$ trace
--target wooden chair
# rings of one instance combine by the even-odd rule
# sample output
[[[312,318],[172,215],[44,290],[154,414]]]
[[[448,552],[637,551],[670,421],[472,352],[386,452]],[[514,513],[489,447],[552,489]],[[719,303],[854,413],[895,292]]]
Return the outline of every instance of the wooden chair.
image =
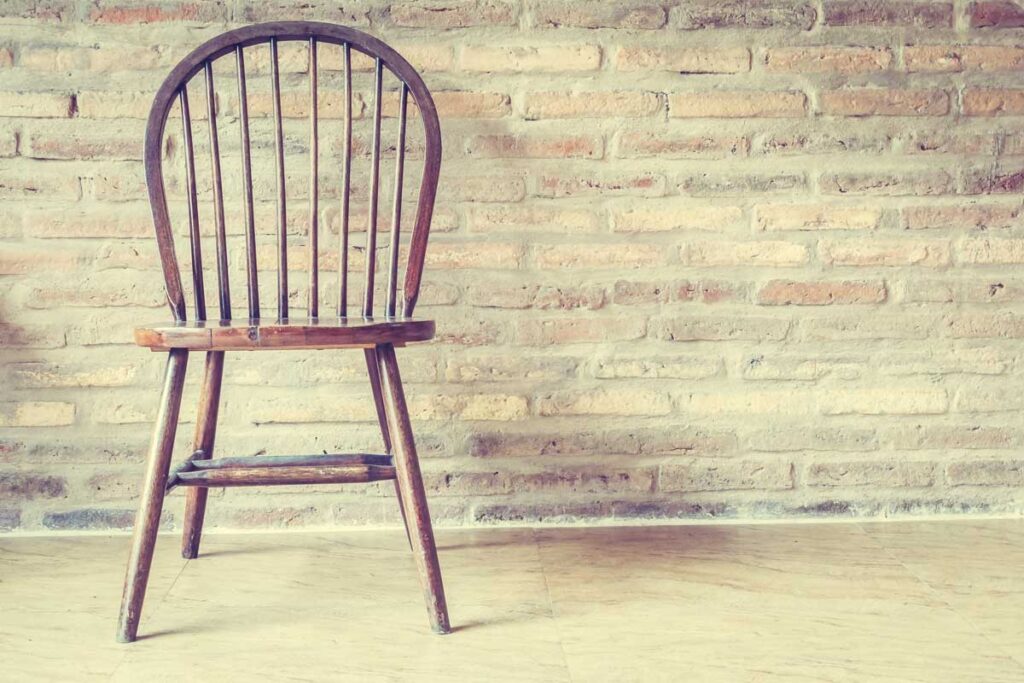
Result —
[[[315,22],[283,22],[254,25],[227,32],[201,45],[175,67],[157,92],[145,134],[145,169],[172,323],[136,328],[135,343],[169,355],[152,439],[124,587],[117,637],[120,642],[135,641],[165,493],[176,487],[188,487],[182,553],[187,558],[197,557],[209,487],[358,482],[393,479],[426,600],[430,626],[439,634],[450,630],[436,548],[395,350],[406,343],[432,339],[435,323],[411,317],[418,297],[441,160],[440,130],[434,103],[420,76],[401,55],[375,37],[347,27]],[[265,349],[363,349],[385,453],[212,458],[226,351]],[[308,316],[289,319],[287,220],[279,43],[300,40],[308,47],[309,133]],[[260,309],[245,47],[268,57],[276,178],[277,309],[274,318],[262,318]],[[340,176],[340,243],[337,306],[328,317],[320,317],[319,213],[318,46],[340,53],[342,85],[331,93],[342,98],[343,161]],[[237,86],[247,308],[245,319],[233,318],[224,195],[213,64],[220,57],[234,61]],[[353,121],[352,50],[367,56],[373,63],[372,121],[363,296],[355,316],[349,316],[349,238]],[[381,318],[374,315],[382,108],[382,79],[388,71],[401,83],[397,98],[398,141],[395,148],[395,192],[386,265],[387,287]],[[208,320],[205,300],[195,151],[187,85],[201,74],[206,96],[205,126],[209,129],[210,177],[219,315]],[[186,319],[186,295],[177,260],[165,186],[163,155],[166,123],[175,102],[180,109],[194,318]],[[398,287],[408,95],[412,96],[423,126],[423,170],[402,287]],[[180,465],[169,471],[189,352],[202,350],[207,355],[192,454]]]

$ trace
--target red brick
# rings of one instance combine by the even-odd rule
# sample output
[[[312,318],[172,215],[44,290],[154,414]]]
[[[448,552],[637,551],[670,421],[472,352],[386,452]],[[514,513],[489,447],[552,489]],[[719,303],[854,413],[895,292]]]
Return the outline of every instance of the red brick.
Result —
[[[617,142],[616,155],[624,158],[653,157],[660,159],[720,159],[746,156],[749,149],[749,140],[744,137],[729,136],[723,137],[710,134],[699,135],[669,132],[662,130],[645,130],[641,131],[626,131],[620,134]]]
[[[794,0],[759,0],[756,4],[740,0],[689,0],[672,10],[673,27],[690,30],[713,29],[787,29],[810,30],[816,22],[817,14],[814,3]]]
[[[750,70],[750,52],[745,48],[733,48],[712,50],[695,48],[656,48],[635,46],[619,48],[615,55],[616,68],[620,71],[629,72],[671,71],[686,74],[722,73],[727,74],[746,72]]]
[[[845,47],[817,46],[815,47],[789,47],[769,48],[762,57],[765,71],[775,73],[833,73],[844,74],[867,73],[887,70],[894,60],[889,48],[871,47]]]
[[[227,20],[229,12],[225,3],[221,0],[204,0],[140,2],[124,2],[124,0],[94,0],[89,11],[89,20],[97,23],[120,24],[141,24],[171,22],[222,22]]]
[[[953,5],[949,2],[920,2],[881,0],[826,0],[825,5],[824,24],[832,26],[901,26],[919,28],[950,28],[953,24]]]
[[[1019,28],[1024,27],[1024,8],[1017,3],[1010,0],[982,0],[969,3],[968,14],[971,28],[983,28],[1002,29]]]
[[[879,281],[798,282],[788,280],[771,280],[757,293],[757,303],[764,305],[790,305],[871,304],[885,302],[887,294],[885,284]]]
[[[706,91],[702,92],[671,93],[669,97],[669,113],[671,117],[680,118],[782,118],[805,117],[807,107],[807,99],[805,93],[789,91]]]
[[[969,87],[964,90],[962,106],[964,114],[968,116],[1016,116],[1024,114],[1024,89],[996,88],[973,88]]]
[[[466,140],[466,151],[468,156],[477,156],[485,158],[578,158],[597,159],[603,156],[603,139],[597,136],[577,135],[477,135]]]
[[[820,98],[820,109],[823,114],[843,116],[943,116],[949,112],[949,96],[944,90],[917,90],[874,88],[859,88],[846,90],[835,90],[822,92]]]
[[[530,92],[525,94],[524,116],[529,120],[544,119],[626,117],[647,117],[663,111],[664,106],[658,94],[644,91],[604,91],[582,92],[550,91],[546,92]]]

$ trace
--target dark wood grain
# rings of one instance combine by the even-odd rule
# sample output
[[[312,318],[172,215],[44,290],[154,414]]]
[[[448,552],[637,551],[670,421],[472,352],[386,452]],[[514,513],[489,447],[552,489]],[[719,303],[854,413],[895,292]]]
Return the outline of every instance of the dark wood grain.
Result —
[[[243,193],[243,205],[245,217],[246,263],[248,305],[249,319],[260,318],[260,310],[254,208],[253,188],[251,162],[251,149],[245,62],[243,49],[240,45],[235,48],[237,81],[239,104],[239,120],[242,161]]]
[[[391,466],[364,464],[357,464],[338,466],[322,466],[308,463],[300,466],[236,468],[216,469],[197,469],[181,473],[178,477],[179,486],[224,487],[282,485],[298,485],[344,483],[365,483],[395,478],[395,468]]]
[[[283,456],[253,456],[225,457],[214,459],[196,459],[191,469],[207,470],[212,469],[248,468],[296,467],[308,465],[319,466],[343,466],[360,465],[393,466],[393,459],[391,455],[385,454],[357,453],[353,454],[338,454]]]
[[[349,254],[349,226],[351,183],[352,115],[351,46],[346,42],[343,46],[343,78],[344,82],[343,139],[342,174],[339,259],[339,274],[340,284],[339,288],[338,317],[347,318]]]
[[[385,315],[391,317],[396,315],[396,300],[401,222],[406,138],[408,90],[404,83],[400,92],[398,134],[398,140],[396,146],[396,173],[394,190],[393,209],[390,240],[386,306]]]
[[[162,506],[178,419],[189,352],[176,349],[168,354],[160,403],[147,459],[147,465],[128,563],[117,631],[117,641],[130,642],[135,640],[144,599],[162,510]]]
[[[280,77],[279,68],[278,39],[273,37],[269,41],[274,124],[277,231],[278,273],[277,279],[278,289],[278,318],[288,318],[288,269],[287,246],[287,212],[283,126],[282,120]]]
[[[208,121],[212,177],[212,188],[214,208],[216,257],[219,297],[220,319],[231,319],[230,287],[229,281],[225,218],[218,128],[217,123],[217,106],[212,64],[207,62],[204,69],[206,90],[207,116]]]
[[[320,318],[303,320],[274,322],[237,320],[218,322],[190,321],[139,327],[134,330],[136,344],[156,350],[183,348],[194,350],[253,350],[273,348],[368,348],[384,342],[399,344],[433,339],[435,324],[430,320],[402,319],[370,319],[354,318],[342,319]]]
[[[319,164],[318,99],[318,75],[317,43],[315,37],[310,37],[308,44],[308,63],[310,94],[310,168],[308,250],[309,270],[308,303],[308,313],[310,317],[317,317],[319,305],[319,253],[318,249],[319,233]]]
[[[364,288],[363,317],[373,316],[374,290],[374,282],[376,266],[376,250],[379,195],[382,100],[382,60],[378,57],[375,62],[374,95],[374,108],[372,118],[373,131],[372,138],[368,217],[366,244],[366,254]]]
[[[189,238],[195,307],[197,319],[205,319],[206,315],[202,257],[201,236],[200,232],[197,188],[191,120],[187,87],[183,86],[179,93],[180,110],[182,119],[182,129],[186,178],[186,194],[188,209]]]
[[[392,442],[387,417],[386,407],[382,389],[376,347],[364,349],[364,354],[378,422],[385,451],[389,455],[393,453]],[[399,508],[410,549],[412,548],[410,532],[401,490],[397,478],[394,485]]]

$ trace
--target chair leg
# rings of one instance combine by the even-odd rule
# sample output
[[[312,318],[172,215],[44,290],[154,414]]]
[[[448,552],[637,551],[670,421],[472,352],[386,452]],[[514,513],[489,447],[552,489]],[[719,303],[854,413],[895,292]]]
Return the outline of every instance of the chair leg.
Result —
[[[380,370],[378,366],[377,352],[375,348],[366,348],[364,352],[378,420],[386,453],[392,454],[392,442],[381,385]],[[396,495],[409,547],[413,547],[401,491],[397,478],[394,482]]]
[[[382,379],[390,430],[395,439],[395,464],[397,472],[397,479],[413,529],[411,540],[432,629],[437,633],[443,634],[451,632],[442,579],[430,517],[407,407],[394,348],[390,343],[377,346],[376,353],[379,370]]]
[[[189,351],[182,349],[174,349],[169,352],[159,409],[148,456],[148,461],[138,514],[135,523],[133,540],[128,563],[117,633],[117,641],[125,643],[135,641],[144,599],[162,508],[169,467],[177,424]]]
[[[201,392],[194,441],[193,452],[202,451],[202,459],[212,458],[217,425],[224,360],[224,351],[212,351],[207,353],[204,376]],[[208,487],[190,487],[186,493],[182,545],[182,556],[187,559],[197,558],[201,537],[208,494]]]

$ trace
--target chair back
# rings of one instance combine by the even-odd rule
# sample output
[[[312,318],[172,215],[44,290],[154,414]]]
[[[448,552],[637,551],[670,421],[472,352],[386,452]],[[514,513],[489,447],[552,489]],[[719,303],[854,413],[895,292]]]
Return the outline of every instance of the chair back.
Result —
[[[169,304],[175,320],[186,320],[187,288],[191,289],[195,320],[208,320],[203,262],[203,238],[214,240],[219,319],[230,320],[233,314],[229,243],[244,242],[244,265],[235,260],[244,276],[247,316],[251,319],[261,318],[259,264],[271,254],[259,251],[257,237],[272,223],[276,266],[276,318],[289,318],[289,254],[304,262],[309,275],[304,288],[308,316],[319,317],[322,298],[337,316],[411,317],[417,300],[437,187],[441,156],[440,128],[433,99],[416,70],[390,46],[359,30],[326,23],[298,21],[258,24],[223,33],[195,49],[173,69],[156,94],[147,124],[144,156],[146,177]],[[407,138],[410,96],[422,125],[422,169],[412,231],[406,247],[401,246],[406,151],[415,149]],[[389,239],[378,260],[378,212],[381,190],[382,124],[388,97],[388,117],[397,119]],[[187,224],[189,278],[183,284],[168,203],[168,186],[183,198]],[[361,244],[351,244],[353,196],[365,200],[365,238]],[[320,246],[323,217],[330,215],[338,233],[336,265]],[[261,150],[273,156],[273,183],[254,183],[254,158]],[[254,125],[268,115],[272,122],[272,143],[266,151],[254,144]],[[217,90],[214,76],[233,67],[235,85],[229,97]],[[175,104],[181,120],[180,150],[165,130]],[[242,205],[238,220],[231,220],[225,207],[225,186]],[[368,94],[354,93],[353,50],[356,54],[355,80],[373,73]],[[205,145],[195,129],[206,128],[209,163],[197,166],[197,150]],[[229,157],[222,134],[236,126],[239,146]],[[165,178],[165,167],[178,153],[183,159],[183,173]],[[285,168],[286,156],[308,156],[307,171]],[[378,269],[386,280],[383,307],[375,309]],[[360,283],[350,286],[350,276],[358,277],[362,265],[362,292],[350,308],[348,300]],[[289,229],[305,230],[305,244],[289,244]],[[190,107],[190,88],[206,102],[196,113]],[[261,220],[268,193],[273,195],[273,217]],[[263,75],[259,84],[247,74],[247,59]],[[331,130],[337,145],[321,145],[321,133]],[[362,140],[353,137],[353,124],[370,129]],[[301,87],[282,100],[282,82]],[[289,213],[288,199],[300,197],[300,210]],[[321,290],[321,279],[334,281],[330,292]],[[307,135],[294,135],[294,126],[305,126]],[[349,255],[363,249],[362,264]],[[297,59],[281,59],[285,48]],[[320,195],[334,204],[329,212]],[[398,83],[384,87],[392,75]],[[303,226],[295,227],[295,213]],[[301,204],[308,202],[304,217]]]

